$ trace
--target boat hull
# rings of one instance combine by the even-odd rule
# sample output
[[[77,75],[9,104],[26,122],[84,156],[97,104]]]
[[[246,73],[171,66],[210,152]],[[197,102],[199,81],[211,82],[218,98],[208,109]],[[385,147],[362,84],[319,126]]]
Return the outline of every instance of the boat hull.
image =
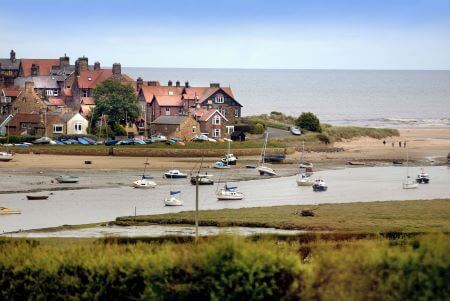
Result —
[[[417,178],[416,181],[418,184],[429,184],[430,180],[429,178]]]
[[[319,185],[314,184],[313,187],[313,191],[319,192],[326,191],[328,187],[327,186]]]
[[[403,189],[414,189],[418,188],[418,183],[413,183],[413,182],[411,183],[403,183],[403,186],[402,184]]]
[[[296,181],[298,186],[312,186],[314,183],[314,181],[306,180],[298,180]]]
[[[133,187],[136,188],[154,188],[158,185],[156,183],[152,181],[148,181],[144,179],[145,180],[140,180],[133,182]]]
[[[180,179],[187,178],[187,175],[183,175],[167,174],[166,172],[165,176],[166,178],[173,179]]]
[[[183,205],[183,201],[180,200],[174,197],[168,197],[164,199],[165,206],[181,206]]]
[[[28,195],[26,196],[28,200],[45,200],[49,198],[49,196],[30,196]]]
[[[207,178],[199,178],[198,185],[213,185],[214,183],[215,182],[211,179]],[[195,177],[192,177],[190,181],[192,185],[196,185],[197,183],[195,182],[197,182]]]
[[[234,192],[236,193],[218,193],[217,195],[217,199],[220,201],[228,201],[237,200],[241,200],[244,198],[244,194],[239,192]]]
[[[79,182],[79,178],[77,177],[57,177],[56,180],[58,183],[77,183]]]

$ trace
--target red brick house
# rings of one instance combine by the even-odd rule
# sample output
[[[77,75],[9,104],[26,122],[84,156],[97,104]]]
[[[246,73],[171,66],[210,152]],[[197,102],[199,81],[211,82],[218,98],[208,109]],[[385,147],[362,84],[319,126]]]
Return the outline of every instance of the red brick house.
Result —
[[[191,116],[169,116],[162,115],[152,122],[150,126],[150,134],[153,135],[160,134],[164,135],[169,138],[174,137],[180,138],[186,141],[190,140],[201,132],[199,123]]]
[[[200,129],[201,133],[207,135],[212,138],[229,138],[231,134],[234,130],[234,126],[229,124],[228,119],[220,112],[216,109],[213,108],[209,109],[201,108],[191,110],[193,115],[200,125]]]

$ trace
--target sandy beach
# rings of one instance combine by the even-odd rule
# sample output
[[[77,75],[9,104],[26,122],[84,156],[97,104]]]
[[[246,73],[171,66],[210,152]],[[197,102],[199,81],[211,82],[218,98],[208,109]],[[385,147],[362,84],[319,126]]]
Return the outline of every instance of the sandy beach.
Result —
[[[305,160],[313,162],[319,167],[326,168],[344,165],[351,161],[360,161],[370,164],[376,164],[381,162],[390,163],[394,160],[405,160],[406,152],[404,147],[399,148],[398,141],[406,141],[409,152],[409,157],[413,164],[427,165],[432,163],[441,164],[446,162],[446,157],[450,150],[450,129],[400,129],[401,136],[386,139],[386,145],[380,140],[366,137],[334,143],[334,147],[344,149],[338,152],[306,152]],[[47,171],[76,170],[89,172],[95,170],[142,170],[145,159],[140,157],[81,156],[34,154],[16,154],[14,160],[8,163],[2,162],[0,166],[0,171]],[[199,166],[199,158],[149,157],[150,169],[157,170],[164,170],[174,168],[190,170]],[[248,157],[240,157],[240,166],[247,164],[256,164],[258,157],[253,155]],[[296,164],[301,156],[297,153],[288,156],[287,163]],[[209,166],[218,158],[204,158],[204,166]],[[292,168],[284,165],[291,164],[279,164],[277,168]],[[87,165],[83,163],[89,159],[93,164]],[[391,146],[394,141],[394,147]]]

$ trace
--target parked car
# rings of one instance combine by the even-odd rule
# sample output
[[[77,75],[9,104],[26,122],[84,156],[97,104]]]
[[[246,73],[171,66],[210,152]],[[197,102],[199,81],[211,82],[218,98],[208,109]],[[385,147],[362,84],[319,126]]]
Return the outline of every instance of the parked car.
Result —
[[[295,126],[291,126],[289,129],[289,132],[290,130],[291,134],[296,135],[300,135],[302,134],[301,129]]]
[[[150,138],[152,142],[163,142],[167,141],[167,137],[163,135],[159,134],[157,135],[155,135]]]
[[[204,135],[205,134],[201,134],[196,136],[191,140],[194,141],[198,141],[202,142],[203,141],[207,141],[209,140],[208,136]]]

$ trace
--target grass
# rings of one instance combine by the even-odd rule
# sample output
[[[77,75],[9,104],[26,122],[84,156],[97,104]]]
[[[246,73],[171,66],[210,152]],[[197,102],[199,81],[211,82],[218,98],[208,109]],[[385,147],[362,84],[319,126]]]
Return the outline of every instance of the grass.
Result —
[[[396,201],[334,204],[324,204],[317,207],[314,217],[303,217],[298,214],[303,209],[311,209],[315,206],[285,206],[250,208],[213,210],[200,211],[199,218],[200,225],[227,226],[270,227],[285,229],[295,229],[315,231],[344,231],[377,233],[394,231],[403,232],[429,232],[450,231],[450,199],[436,200]],[[170,214],[122,217],[116,218],[116,224],[123,225],[168,224],[194,224],[194,211],[183,212]]]
[[[395,129],[383,128],[353,127],[355,126],[334,126],[325,125],[323,128],[323,133],[331,137],[335,141],[339,141],[343,139],[351,139],[357,137],[369,137],[377,139],[383,139],[389,137],[395,136],[399,136],[399,131]]]
[[[257,240],[226,236],[203,239],[197,245],[190,242],[157,242],[126,244],[90,242],[86,241],[56,244],[43,243],[39,240],[0,239],[0,299],[5,300],[228,300],[448,300],[450,296],[448,281],[450,274],[450,241],[447,234],[431,234],[412,237],[402,237],[394,239],[379,238],[369,239],[329,241],[281,241],[272,238]]]

